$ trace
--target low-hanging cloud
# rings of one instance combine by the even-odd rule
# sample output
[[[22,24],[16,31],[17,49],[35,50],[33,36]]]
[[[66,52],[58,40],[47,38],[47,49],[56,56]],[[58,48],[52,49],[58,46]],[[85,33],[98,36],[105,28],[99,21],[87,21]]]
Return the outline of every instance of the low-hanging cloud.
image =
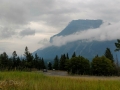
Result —
[[[119,23],[115,23],[111,25],[103,26],[102,26],[99,28],[95,29],[91,29],[78,32],[75,33],[70,35],[64,36],[55,36],[52,40],[51,46],[52,45],[57,46],[61,46],[67,44],[67,43],[77,41],[79,40],[90,41],[88,42],[93,41],[104,41],[115,40],[119,38],[120,38],[120,21]]]

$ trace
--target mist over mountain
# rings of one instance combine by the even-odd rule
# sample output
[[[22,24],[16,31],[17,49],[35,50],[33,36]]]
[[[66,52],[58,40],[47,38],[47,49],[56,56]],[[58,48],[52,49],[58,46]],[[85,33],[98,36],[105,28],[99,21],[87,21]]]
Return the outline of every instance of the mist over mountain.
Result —
[[[81,19],[77,20],[74,20],[70,22],[66,28],[59,33],[50,38],[50,42],[52,42],[52,38],[56,36],[64,36],[72,34],[77,32],[80,31],[91,29],[99,28],[100,26],[103,22],[102,20],[86,20]]]
[[[106,27],[101,26],[105,23],[101,20],[84,20],[78,19],[80,20],[74,20],[69,23],[67,27],[59,33],[55,35],[50,38],[50,42],[48,46],[42,49],[39,49],[34,52],[34,54],[36,53],[41,57],[42,57],[46,60],[53,60],[56,55],[61,56],[61,54],[65,54],[68,53],[70,58],[74,51],[77,55],[81,55],[91,60],[91,59],[97,55],[101,56],[102,55],[103,55],[107,47],[111,49],[112,53],[114,53],[114,57],[115,55],[114,51],[115,47],[114,43],[116,42],[115,38],[117,38],[116,35],[117,34],[113,32],[113,33],[110,37],[109,34],[111,33],[109,29],[113,29],[111,28],[116,26],[111,25],[108,23]]]

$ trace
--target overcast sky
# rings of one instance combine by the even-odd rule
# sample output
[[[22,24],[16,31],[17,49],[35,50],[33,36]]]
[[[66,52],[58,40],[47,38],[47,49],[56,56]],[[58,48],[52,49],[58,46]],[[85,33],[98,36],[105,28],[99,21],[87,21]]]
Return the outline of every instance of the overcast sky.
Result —
[[[107,40],[109,36],[113,31],[114,33],[110,39],[111,40],[118,38],[117,35],[119,36],[120,30],[120,15],[120,0],[16,0],[0,0],[0,54],[4,52],[5,52],[9,55],[11,55],[13,51],[17,51],[18,55],[23,55],[25,47],[28,46],[30,52],[32,52],[42,47],[48,42],[50,37],[58,33],[66,27],[71,20],[84,19],[101,19],[106,22],[110,22],[112,24],[110,27],[106,26],[107,27],[101,27],[101,29],[97,29],[97,32],[96,31],[95,34],[89,32],[94,32],[93,30],[85,32],[79,32],[73,36],[76,37],[71,41],[82,39],[87,39],[82,36],[80,37],[76,36],[79,34],[82,35],[85,33],[90,37],[86,37],[99,40]],[[62,37],[63,36],[55,38],[54,39],[54,44],[57,46],[62,45],[61,43],[65,44],[67,42],[71,42],[68,38],[69,38],[73,35],[68,35],[70,36]],[[65,38],[64,42],[58,43],[57,41],[61,39],[61,37]],[[101,35],[103,36],[98,36],[101,38],[95,37],[97,36],[91,37],[92,36],[96,34],[96,33]],[[107,33],[107,37],[106,35],[105,33]],[[101,31],[102,28],[102,33]]]

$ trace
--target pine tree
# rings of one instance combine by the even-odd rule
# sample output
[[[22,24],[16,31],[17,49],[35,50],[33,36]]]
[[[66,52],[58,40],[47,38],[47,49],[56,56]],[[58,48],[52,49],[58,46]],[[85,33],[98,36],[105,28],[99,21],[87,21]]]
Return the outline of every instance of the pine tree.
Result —
[[[8,69],[9,64],[8,66],[9,63],[8,62],[8,54],[7,56],[6,52],[2,52],[4,53],[0,55],[1,59],[1,69]]]
[[[72,57],[76,57],[76,53],[74,52],[72,56]]]
[[[66,60],[67,59],[69,59],[69,56],[67,52]]]
[[[26,45],[24,55],[26,58],[27,62],[31,62],[29,60],[29,56],[30,54],[28,50],[28,47]]]
[[[24,55],[26,58],[27,63],[26,61],[26,67],[30,69],[30,71],[33,65],[32,64],[34,58],[32,54],[28,51],[28,47],[26,46],[25,50]]]
[[[33,67],[39,69],[41,69],[37,67],[39,67],[41,66],[39,63],[39,57],[38,56],[36,52],[35,57],[33,61]],[[39,64],[39,66],[37,65]]]
[[[64,53],[62,56],[61,54],[60,62],[60,66],[59,64],[60,70],[65,70],[66,57]]]
[[[17,65],[17,60],[16,62],[17,55],[16,51],[13,51],[12,55],[13,63],[13,67],[15,71],[17,69],[15,68],[19,65]]]
[[[120,49],[120,39],[117,39],[117,43],[115,43],[116,48],[115,51],[119,51]]]
[[[51,70],[52,70],[52,65],[50,61],[48,64],[48,69]]]
[[[54,60],[53,67],[53,68],[57,70],[59,69],[59,59],[57,55],[56,56]]]
[[[41,65],[42,69],[46,69],[45,62],[44,64],[44,59],[42,57],[41,62],[42,67]]]
[[[113,56],[109,48],[106,48],[105,54],[104,54],[106,58],[110,59],[113,63],[114,61]]]

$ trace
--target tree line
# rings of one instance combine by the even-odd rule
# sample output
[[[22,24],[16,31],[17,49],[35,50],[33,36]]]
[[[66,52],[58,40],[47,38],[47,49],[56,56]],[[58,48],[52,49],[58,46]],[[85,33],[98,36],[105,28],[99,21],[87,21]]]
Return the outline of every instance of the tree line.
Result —
[[[118,61],[116,64],[110,49],[111,48],[106,48],[105,52],[103,56],[100,56],[96,55],[91,61],[82,56],[76,56],[76,53],[74,52],[70,59],[68,53],[66,54],[62,54],[60,58],[56,55],[54,59],[53,63],[49,62],[46,67],[46,65],[43,58],[38,56],[36,53],[33,57],[32,53],[30,53],[27,46],[26,45],[24,53],[24,57],[20,58],[21,57],[17,56],[17,52],[15,51],[13,51],[11,58],[10,56],[9,58],[5,51],[1,54],[0,55],[0,70],[24,70],[31,71],[32,69],[39,70],[46,69],[46,68],[50,70],[54,69],[57,70],[61,70],[66,71],[70,74],[90,75],[107,75],[105,76],[114,75],[120,75],[120,69]],[[116,48],[115,51],[119,51],[120,49],[120,40],[119,38],[115,44]]]
[[[1,72],[3,70],[23,70],[27,71],[25,70],[30,71],[33,69],[40,70],[46,68],[44,61],[44,59],[40,57],[39,57],[36,53],[34,57],[29,51],[27,45],[25,48],[24,57],[19,58],[21,57],[17,56],[16,50],[15,52],[14,50],[11,57],[7,57],[9,56],[5,53],[7,52],[2,52],[4,53],[0,54],[0,68]]]
[[[106,48],[105,52],[103,56],[99,56],[97,55],[93,58],[91,62],[89,61],[91,60],[89,60],[84,57],[79,55],[80,56],[76,56],[75,51],[73,54],[71,58],[69,58],[68,54],[65,54],[61,55],[60,59],[56,54],[56,57],[54,59],[53,66],[52,63],[49,62],[48,67],[48,69],[52,69],[52,68],[56,70],[62,70],[66,71],[71,74],[89,75],[103,75],[107,76],[114,75],[120,75],[120,68],[118,64],[119,63],[116,63],[110,50],[110,48]],[[120,41],[119,38],[115,44],[116,48],[115,51],[119,51],[120,49]]]

